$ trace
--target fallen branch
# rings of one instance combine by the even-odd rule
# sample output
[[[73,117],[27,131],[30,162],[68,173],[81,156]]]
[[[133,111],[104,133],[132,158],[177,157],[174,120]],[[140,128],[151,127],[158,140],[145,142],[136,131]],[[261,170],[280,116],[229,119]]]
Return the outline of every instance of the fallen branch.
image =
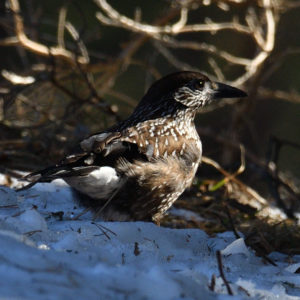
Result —
[[[231,288],[225,276],[223,269],[222,258],[220,250],[219,249],[216,253],[217,257],[218,267],[220,274],[221,277],[226,287],[227,291],[229,295],[233,295],[232,289]]]

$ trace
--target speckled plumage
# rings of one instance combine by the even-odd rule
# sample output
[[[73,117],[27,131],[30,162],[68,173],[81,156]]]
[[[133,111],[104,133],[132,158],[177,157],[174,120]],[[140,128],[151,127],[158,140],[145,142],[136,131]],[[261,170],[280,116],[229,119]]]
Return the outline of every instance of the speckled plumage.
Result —
[[[201,159],[202,151],[202,145],[194,125],[194,118],[197,111],[203,106],[208,104],[214,99],[224,97],[244,97],[245,93],[235,88],[211,81],[204,75],[194,72],[178,72],[167,76],[154,83],[150,88],[130,117],[119,124],[101,133],[93,135],[80,143],[80,151],[68,156],[59,164],[41,171],[30,174],[27,178],[34,182],[41,182],[50,181],[56,178],[62,178],[76,190],[94,199],[100,209],[102,218],[108,220],[145,220],[158,222],[165,212],[192,182]]]

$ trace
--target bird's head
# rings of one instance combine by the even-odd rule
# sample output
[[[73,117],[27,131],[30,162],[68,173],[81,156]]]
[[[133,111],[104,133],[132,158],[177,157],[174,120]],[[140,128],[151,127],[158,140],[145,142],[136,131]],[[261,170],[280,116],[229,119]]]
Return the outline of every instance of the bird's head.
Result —
[[[153,118],[160,117],[175,113],[179,110],[187,110],[195,112],[200,108],[210,103],[214,100],[222,98],[236,98],[248,96],[247,94],[240,89],[221,83],[212,81],[206,76],[200,73],[196,72],[183,71],[168,75],[153,83],[133,113],[132,118],[137,122],[149,118]]]
[[[237,88],[222,83],[216,82],[211,81],[208,77],[200,73],[190,72],[181,72],[176,75],[180,77],[183,76],[183,80],[181,85],[177,86],[172,93],[173,99],[187,107],[195,108],[196,109],[204,106],[210,103],[214,100],[222,98],[235,98],[244,97],[248,95],[241,90]]]
[[[168,75],[157,81],[153,84],[146,95],[149,94],[154,98],[159,98],[159,94],[164,97],[172,97],[176,101],[188,107],[198,108],[206,105],[215,100],[222,98],[236,98],[248,96],[247,94],[240,89],[221,83],[212,81],[206,76],[200,73],[196,72],[182,71],[184,72],[179,72]]]

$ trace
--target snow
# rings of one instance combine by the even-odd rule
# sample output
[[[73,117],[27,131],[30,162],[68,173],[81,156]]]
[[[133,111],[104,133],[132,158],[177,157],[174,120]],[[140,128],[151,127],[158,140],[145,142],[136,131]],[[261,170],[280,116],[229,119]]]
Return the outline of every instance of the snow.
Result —
[[[243,238],[238,238],[240,239],[237,239],[226,247],[226,248],[221,251],[222,254],[226,256],[230,256],[229,255],[242,253],[243,254],[247,257],[250,256],[250,253],[246,246],[246,245]]]
[[[246,246],[243,238],[236,239],[230,231],[210,237],[203,231],[198,229],[172,229],[159,227],[151,223],[137,222],[92,222],[92,213],[86,213],[76,220],[75,216],[84,210],[77,202],[68,186],[62,181],[58,180],[50,184],[39,184],[28,190],[19,192],[0,185],[0,299],[159,299],[281,299],[300,299],[300,274],[295,273],[300,267],[300,256],[289,257],[280,253],[271,253],[270,258],[277,263],[276,267],[265,262]],[[221,250],[224,273],[235,296],[230,296],[219,273],[216,250]],[[216,276],[214,291],[209,290],[212,275]],[[185,211],[177,211],[177,215],[187,215],[191,218],[197,217]]]
[[[170,210],[171,214],[174,216],[178,216],[184,218],[185,220],[189,220],[199,222],[204,221],[204,218],[203,218],[197,214],[191,211],[184,209],[180,209],[172,207]]]

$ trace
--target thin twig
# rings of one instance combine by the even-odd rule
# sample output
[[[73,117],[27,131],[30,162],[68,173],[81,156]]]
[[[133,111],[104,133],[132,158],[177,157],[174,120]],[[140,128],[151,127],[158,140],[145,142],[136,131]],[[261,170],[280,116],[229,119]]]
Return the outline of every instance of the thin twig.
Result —
[[[208,286],[210,290],[214,292],[215,288],[216,281],[216,277],[214,273],[211,278],[211,281],[209,285]]]
[[[74,64],[76,58],[74,54],[66,49],[59,46],[57,47],[51,47],[49,48],[43,44],[30,40],[25,33],[23,21],[18,0],[9,0],[9,4],[12,11],[14,15],[15,30],[16,36],[20,45],[26,49],[33,52],[38,55],[50,57],[50,55],[57,57]],[[87,64],[88,62],[85,57],[80,56],[77,61],[81,64]]]
[[[229,295],[233,295],[232,289],[231,288],[225,276],[223,269],[222,258],[220,250],[217,250],[216,254],[217,256],[218,267],[219,269],[220,275],[227,289],[227,291]]]
[[[98,223],[92,222],[91,224],[95,225],[96,227],[100,229],[104,236],[105,235],[110,241],[111,239],[109,235],[108,235],[106,231],[107,231],[115,236],[117,236],[117,234],[108,228]]]
[[[237,239],[241,237],[240,236],[237,231],[235,227],[234,222],[229,209],[227,205],[225,205],[225,210],[229,220],[231,227],[232,230],[234,234]]]
[[[81,213],[80,213],[73,217],[72,220],[77,220],[83,215],[90,211],[91,211],[92,208],[90,207],[85,208]]]

